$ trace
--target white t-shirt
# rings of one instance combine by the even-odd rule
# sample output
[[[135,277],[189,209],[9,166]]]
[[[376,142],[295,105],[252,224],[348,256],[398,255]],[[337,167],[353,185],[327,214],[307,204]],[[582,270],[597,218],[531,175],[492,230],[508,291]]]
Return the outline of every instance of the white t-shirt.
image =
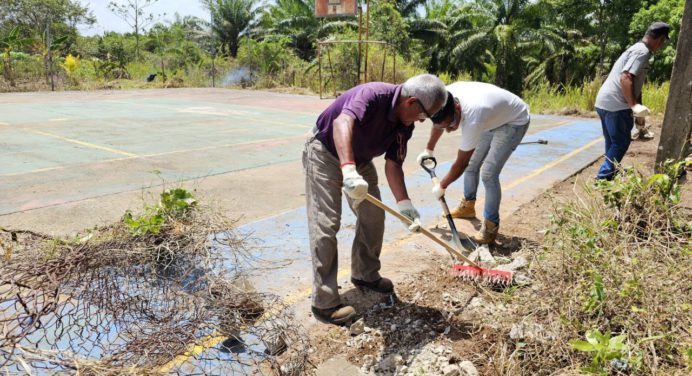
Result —
[[[480,82],[457,82],[447,86],[447,90],[460,101],[462,109],[462,118],[460,126],[462,139],[460,146],[461,151],[469,151],[475,149],[479,143],[482,132],[491,130],[507,124],[512,125],[524,125],[530,121],[529,107],[521,98],[510,92],[494,85]]]

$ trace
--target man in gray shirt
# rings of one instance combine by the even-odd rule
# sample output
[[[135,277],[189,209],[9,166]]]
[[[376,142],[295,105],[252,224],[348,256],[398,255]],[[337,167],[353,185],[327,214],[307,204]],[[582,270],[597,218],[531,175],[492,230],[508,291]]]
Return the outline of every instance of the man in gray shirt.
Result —
[[[616,164],[621,162],[630,144],[633,121],[633,116],[638,118],[647,116],[649,112],[648,108],[641,104],[641,93],[643,84],[649,69],[649,59],[653,53],[660,49],[668,38],[670,28],[668,24],[661,22],[654,22],[649,27],[643,39],[632,46],[623,53],[615,63],[609,75],[598,93],[595,104],[596,110],[601,120],[602,127],[605,140],[605,159],[597,175],[598,179],[612,180],[616,172]]]

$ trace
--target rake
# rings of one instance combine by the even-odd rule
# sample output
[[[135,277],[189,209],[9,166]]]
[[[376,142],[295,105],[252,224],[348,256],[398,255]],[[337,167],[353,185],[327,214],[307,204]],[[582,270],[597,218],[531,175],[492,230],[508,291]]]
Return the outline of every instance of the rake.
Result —
[[[454,275],[459,277],[464,280],[503,286],[511,284],[513,280],[512,272],[506,271],[483,268],[459,252],[425,228],[421,226],[420,232],[444,248],[450,255],[454,262],[451,272]],[[370,194],[367,194],[366,200],[389,213],[405,223],[412,225],[413,221],[396,210],[388,206]],[[459,264],[459,260],[463,261],[469,265]]]

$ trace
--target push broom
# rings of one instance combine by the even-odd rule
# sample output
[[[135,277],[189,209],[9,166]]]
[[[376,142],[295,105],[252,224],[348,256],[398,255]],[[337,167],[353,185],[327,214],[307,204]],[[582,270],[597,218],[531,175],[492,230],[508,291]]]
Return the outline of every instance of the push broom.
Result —
[[[496,270],[483,268],[459,252],[425,228],[421,226],[420,232],[444,248],[450,255],[454,261],[451,273],[462,279],[495,285],[508,285],[512,283],[512,273],[508,271]],[[365,200],[384,210],[409,225],[413,224],[413,220],[395,210],[368,193]],[[468,265],[459,264],[459,260],[466,262]]]

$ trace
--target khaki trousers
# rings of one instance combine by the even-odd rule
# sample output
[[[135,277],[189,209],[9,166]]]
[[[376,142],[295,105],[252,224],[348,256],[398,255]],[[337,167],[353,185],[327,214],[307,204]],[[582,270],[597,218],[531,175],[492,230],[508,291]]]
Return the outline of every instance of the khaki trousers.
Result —
[[[304,168],[309,238],[313,270],[313,283],[312,306],[321,309],[331,308],[341,304],[337,283],[338,258],[337,245],[337,233],[340,229],[342,201],[342,174],[338,158],[334,157],[318,139],[310,136],[306,143],[302,158]],[[351,274],[353,278],[369,282],[377,281],[380,277],[379,272],[381,265],[379,258],[383,242],[384,226],[384,211],[369,203],[364,201],[354,210],[349,197],[349,206],[357,217],[355,237],[352,247],[351,260]],[[379,199],[378,178],[373,162],[357,165],[357,170],[369,184],[369,193]]]

